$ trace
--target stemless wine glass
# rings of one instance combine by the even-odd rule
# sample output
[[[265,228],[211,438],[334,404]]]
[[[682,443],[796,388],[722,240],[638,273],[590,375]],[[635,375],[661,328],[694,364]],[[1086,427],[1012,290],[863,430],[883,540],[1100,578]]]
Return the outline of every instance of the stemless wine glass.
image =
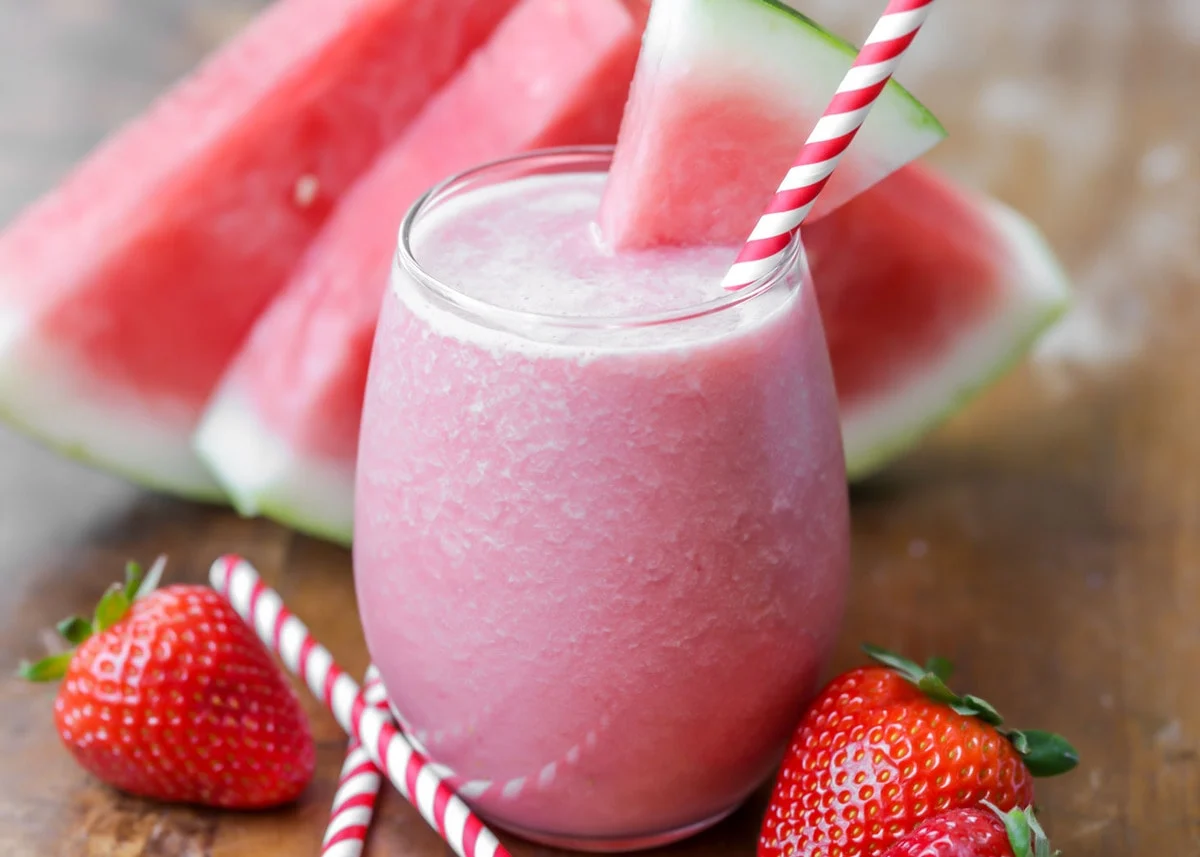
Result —
[[[403,727],[488,821],[536,841],[587,850],[629,850],[679,839],[727,815],[769,775],[817,682],[840,623],[847,580],[848,511],[836,401],[825,341],[802,249],[797,240],[778,269],[746,290],[648,314],[551,316],[522,310],[537,253],[503,254],[513,265],[488,301],[431,271],[444,267],[416,238],[435,215],[444,234],[474,240],[470,198],[534,177],[563,183],[606,173],[610,150],[585,148],[542,151],[475,168],[444,183],[420,200],[404,219],[391,283],[378,325],[366,398],[358,463],[354,550],[356,586],[367,641]],[[552,234],[532,234],[519,186],[501,220],[522,245],[556,247]]]

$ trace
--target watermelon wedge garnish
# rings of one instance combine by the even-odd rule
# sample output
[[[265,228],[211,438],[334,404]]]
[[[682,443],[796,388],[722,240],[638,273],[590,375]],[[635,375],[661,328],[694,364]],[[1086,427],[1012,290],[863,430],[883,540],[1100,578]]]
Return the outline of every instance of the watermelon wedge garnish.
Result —
[[[196,435],[196,447],[242,513],[266,515],[301,530],[341,542],[350,541],[354,471],[360,417],[376,321],[396,242],[396,228],[409,205],[432,184],[472,165],[538,147],[615,142],[637,57],[648,5],[645,0],[521,0],[484,46],[426,106],[402,138],[386,151],[343,201],[303,259],[286,288],[261,317],[225,377]]]
[[[743,243],[857,54],[855,48],[778,0],[656,0],[653,5],[599,220],[604,240],[617,251],[668,245],[739,245]],[[885,88],[808,218],[813,222],[939,143],[946,134],[937,119],[893,80]]]
[[[911,164],[825,218],[802,229],[802,236],[808,252],[837,387],[849,477],[858,480],[876,471],[911,446],[1019,360],[1038,336],[1062,314],[1068,303],[1068,279],[1041,233],[1019,213],[987,196],[958,187],[925,166]]]
[[[151,487],[198,498],[217,499],[223,493],[192,451],[191,434],[214,387],[254,321],[279,288],[342,194],[494,28],[516,0],[278,0],[188,79],[99,149],[56,189],[24,212],[0,238],[0,415],[53,446]]]

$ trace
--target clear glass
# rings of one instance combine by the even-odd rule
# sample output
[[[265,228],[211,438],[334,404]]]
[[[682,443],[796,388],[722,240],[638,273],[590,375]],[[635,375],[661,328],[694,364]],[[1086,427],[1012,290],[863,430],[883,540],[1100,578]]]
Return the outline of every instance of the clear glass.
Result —
[[[593,851],[633,850],[679,839],[726,816],[769,776],[818,681],[840,625],[848,571],[847,495],[834,389],[821,325],[799,242],[778,269],[745,291],[651,315],[597,318],[541,316],[480,300],[428,274],[431,260],[414,257],[412,231],[448,201],[522,176],[606,172],[612,152],[589,148],[538,152],[471,170],[430,191],[407,215],[376,335],[365,405],[356,484],[355,579],[367,642],[403,726],[487,821],[539,842]]]

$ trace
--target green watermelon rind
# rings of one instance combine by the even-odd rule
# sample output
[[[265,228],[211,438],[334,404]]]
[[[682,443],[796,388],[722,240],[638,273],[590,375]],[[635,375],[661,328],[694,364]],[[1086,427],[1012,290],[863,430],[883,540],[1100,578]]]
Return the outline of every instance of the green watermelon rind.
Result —
[[[982,202],[988,216],[1010,244],[1015,261],[1014,274],[1005,282],[1012,294],[999,315],[989,318],[992,323],[1028,316],[1004,353],[980,362],[980,371],[948,392],[947,400],[896,432],[881,429],[865,433],[880,439],[857,444],[854,450],[847,443],[846,456],[847,476],[851,483],[863,482],[915,447],[930,434],[1017,367],[1041,338],[1070,308],[1070,279],[1041,231],[1019,213],[995,200],[985,198]]]
[[[173,474],[167,474],[171,479],[160,479],[153,471],[144,471],[114,464],[108,457],[92,455],[86,443],[59,440],[18,416],[19,408],[7,407],[0,403],[0,422],[46,449],[64,458],[98,471],[109,474],[148,491],[173,495],[186,500],[214,505],[227,505],[228,499],[219,485],[193,487],[176,480]]]
[[[352,542],[352,530],[330,525],[328,521],[300,510],[283,502],[277,502],[269,496],[260,498],[258,514],[281,525],[292,531],[326,541],[339,546],[349,548]]]
[[[849,41],[827,29],[810,17],[787,5],[781,0],[757,0],[762,4],[787,17],[798,20],[809,28],[813,34],[835,49],[851,57],[856,57],[860,49]],[[912,119],[911,126],[929,131],[944,138],[948,136],[948,132],[938,118],[910,92],[893,77],[884,89],[889,93],[899,97],[910,106]],[[725,0],[713,0],[713,2],[725,2]]]

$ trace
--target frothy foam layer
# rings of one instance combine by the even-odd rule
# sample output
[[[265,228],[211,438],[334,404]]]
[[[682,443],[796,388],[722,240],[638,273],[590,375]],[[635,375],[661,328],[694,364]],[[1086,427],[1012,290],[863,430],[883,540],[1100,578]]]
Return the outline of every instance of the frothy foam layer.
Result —
[[[481,318],[468,322],[401,271],[395,272],[394,287],[401,300],[443,335],[528,351],[532,344],[606,351],[689,345],[763,322],[795,296],[796,290],[783,288],[682,323],[647,326],[581,324],[573,327],[569,320],[621,319],[695,309],[699,314],[732,298],[720,285],[737,248],[725,247],[666,248],[614,255],[601,245],[594,223],[606,177],[598,172],[529,176],[471,191],[440,203],[415,224],[410,241],[413,256],[425,273],[470,300],[500,308],[500,313],[479,312]],[[566,324],[548,324],[519,314],[554,316],[568,320]],[[524,344],[511,341],[513,336],[530,341]]]

